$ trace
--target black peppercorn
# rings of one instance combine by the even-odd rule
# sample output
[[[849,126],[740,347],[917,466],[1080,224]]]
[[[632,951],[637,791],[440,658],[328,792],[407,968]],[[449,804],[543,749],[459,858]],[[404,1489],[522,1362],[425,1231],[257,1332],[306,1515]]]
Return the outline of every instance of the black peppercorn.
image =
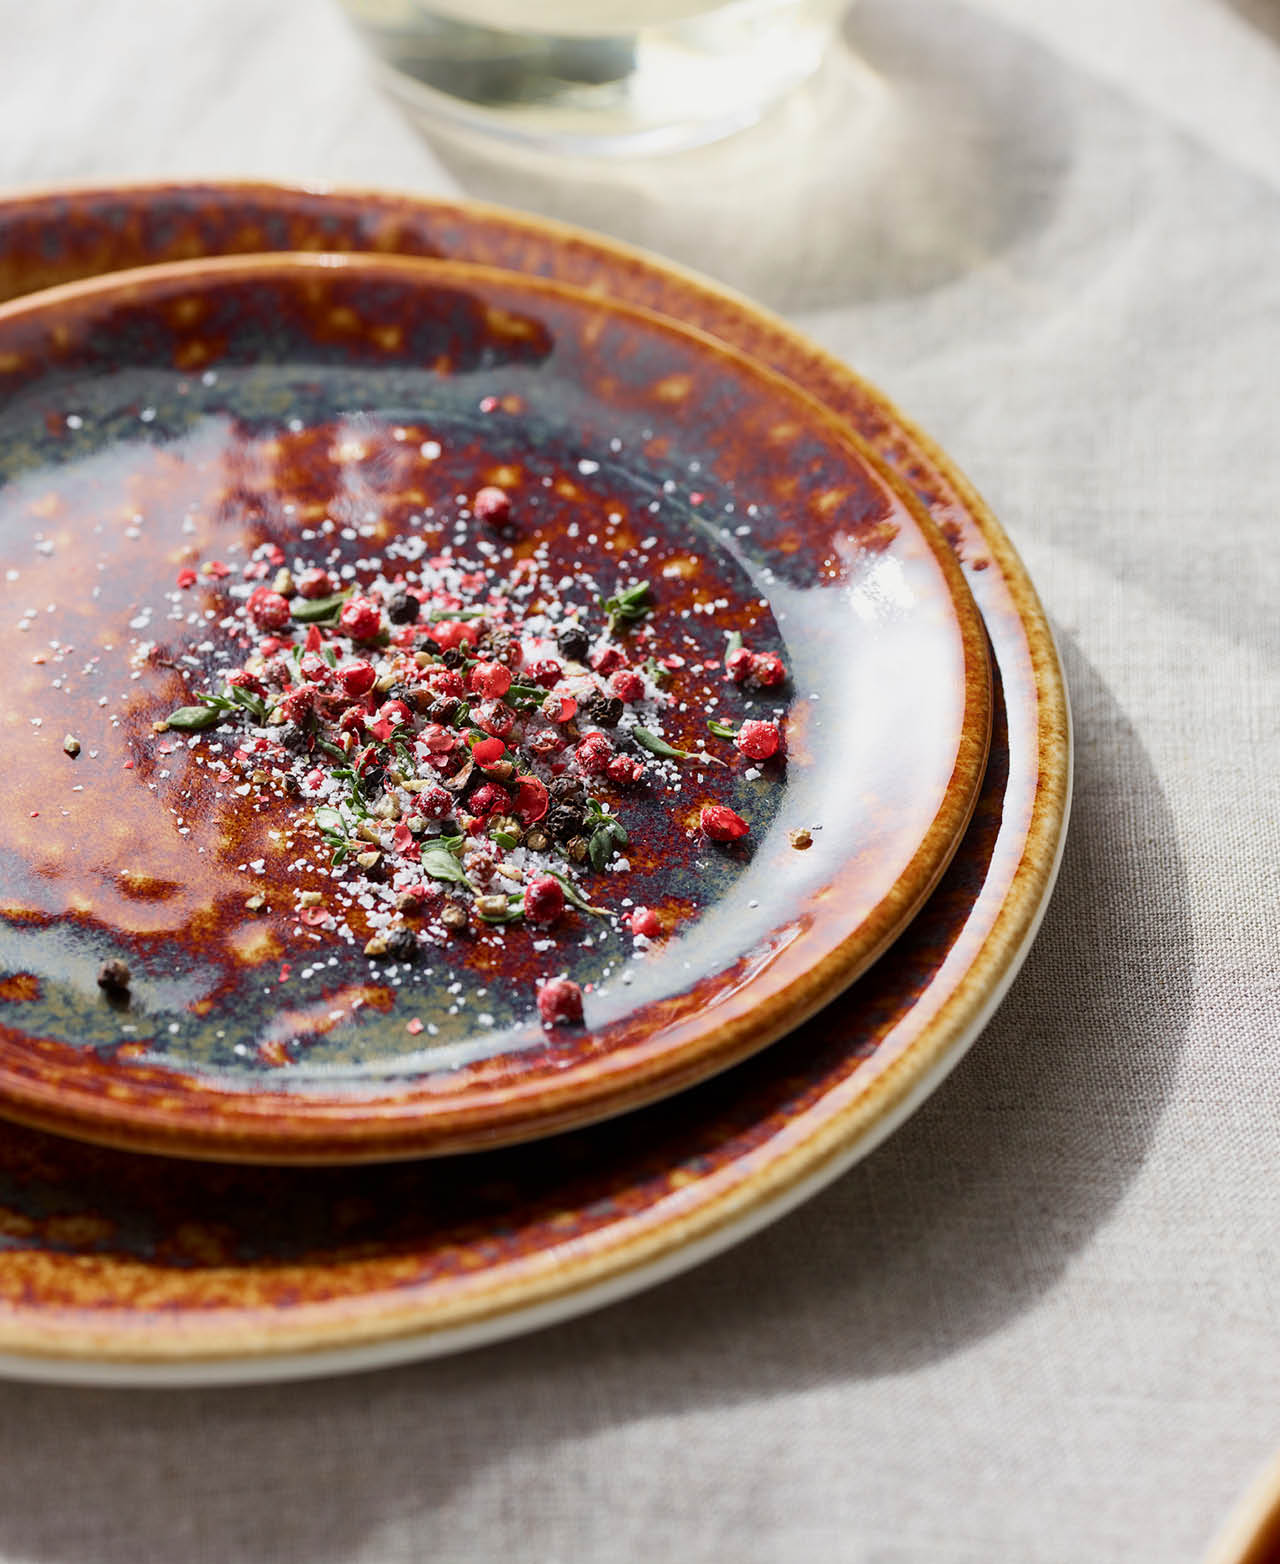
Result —
[[[441,660],[444,666],[451,669],[457,669],[464,660],[462,651],[455,647],[451,647],[444,650],[441,655]]]
[[[287,751],[293,754],[302,754],[307,751],[309,744],[309,737],[305,730],[296,723],[286,723],[278,729],[276,735],[277,741]]]
[[[409,707],[411,711],[418,710],[421,691],[400,682],[391,686],[386,693],[386,700],[399,700]]]
[[[583,715],[590,721],[602,727],[615,727],[621,718],[624,708],[623,702],[617,697],[596,693],[587,697],[582,706]]]
[[[567,803],[581,799],[584,793],[584,786],[580,779],[572,777],[565,776],[554,779],[551,783],[548,790],[551,800],[557,803]]]
[[[433,701],[427,709],[426,715],[431,721],[446,725],[452,722],[457,711],[458,703],[456,699],[449,697],[442,697]]]
[[[421,609],[420,599],[405,592],[396,592],[387,600],[386,609],[388,619],[395,624],[407,624],[416,621],[419,617]]]
[[[567,804],[559,804],[551,809],[546,818],[546,828],[557,841],[567,841],[577,836],[584,829],[584,816],[579,810]]]
[[[576,624],[570,624],[559,629],[556,636],[558,648],[564,657],[576,662],[581,662],[586,658],[590,645],[590,639],[586,631]]]
[[[399,927],[386,934],[386,954],[394,960],[406,962],[415,960],[418,952],[418,942],[413,932],[405,927]]]
[[[111,993],[124,993],[129,989],[131,975],[127,964],[116,957],[104,963],[99,970],[97,980],[99,986]]]

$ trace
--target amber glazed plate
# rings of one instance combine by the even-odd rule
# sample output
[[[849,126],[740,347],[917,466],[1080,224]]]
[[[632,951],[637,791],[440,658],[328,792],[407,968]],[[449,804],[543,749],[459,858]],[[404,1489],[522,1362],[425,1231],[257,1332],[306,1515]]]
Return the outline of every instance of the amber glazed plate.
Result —
[[[0,291],[10,297],[106,269],[205,254],[284,248],[379,250],[460,258],[564,279],[679,316],[766,361],[836,409],[918,492],[956,550],[988,628],[997,679],[991,756],[972,823],[939,886],[904,935],[846,994],[785,1040],[688,1092],[600,1127],[468,1158],[463,1182],[449,1160],[352,1169],[219,1168],[108,1151],[11,1125],[0,1134],[0,1367],[14,1376],[80,1382],[175,1384],[308,1376],[434,1355],[519,1333],[639,1290],[724,1249],[788,1211],[874,1147],[932,1091],[969,1046],[1011,981],[1038,927],[1061,853],[1070,789],[1070,727],[1058,658],[1037,597],[1006,535],[952,464],[875,390],[781,323],[712,285],[610,242],[514,213],[377,193],[319,193],[262,186],[206,185],[63,190],[0,202]]]
[[[5,719],[11,765],[0,875],[0,1110],[29,1123],[137,1149],[244,1160],[374,1160],[503,1144],[589,1121],[685,1087],[776,1039],[843,989],[893,940],[936,883],[970,818],[989,749],[990,679],[984,632],[954,555],[915,497],[822,405],[721,342],[562,284],[451,263],[384,257],[269,256],[196,261],[73,285],[0,310],[0,639],[12,675]],[[573,901],[552,924],[523,917],[523,817],[553,835],[541,863],[558,867]],[[606,657],[651,669],[646,727],[616,698],[607,727],[587,727],[609,690]],[[544,1026],[534,1005],[540,984],[561,973],[585,991],[585,1024]],[[496,734],[530,773],[433,769]],[[583,771],[598,812],[566,832],[553,791]],[[757,761],[726,737],[753,722],[785,734],[785,752]],[[402,917],[390,908],[394,862],[436,899]],[[701,828],[708,808],[750,828],[739,842],[714,840]],[[342,681],[362,668],[391,686],[357,706]],[[726,666],[734,635],[762,668],[737,685]],[[594,645],[566,655],[555,631],[577,613]],[[103,991],[94,975],[118,961],[129,969],[128,999]],[[505,612],[523,614],[527,632],[472,642]],[[628,908],[653,913],[657,937],[636,943]],[[606,633],[607,602],[634,602],[638,613]],[[257,701],[256,709],[201,707],[208,694]],[[597,748],[639,779],[593,771]],[[317,600],[300,592],[309,568],[328,573]],[[432,579],[442,608],[404,595]],[[538,647],[561,656],[543,691]],[[611,822],[600,859],[573,862]],[[502,516],[480,515],[483,492],[502,494]],[[341,632],[356,607],[373,628]],[[386,848],[366,878],[361,849]]]

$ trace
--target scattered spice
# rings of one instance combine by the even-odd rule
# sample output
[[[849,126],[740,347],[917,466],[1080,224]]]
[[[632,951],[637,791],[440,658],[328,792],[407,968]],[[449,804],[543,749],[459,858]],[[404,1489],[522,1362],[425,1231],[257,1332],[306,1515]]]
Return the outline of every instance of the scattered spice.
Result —
[[[723,842],[733,842],[749,834],[749,827],[746,821],[728,806],[709,803],[703,805],[700,812],[699,822],[702,832],[710,839]]]
[[[78,739],[71,734],[67,734],[64,738],[62,746],[64,751],[68,756],[73,758],[78,757],[81,752],[81,745]]]
[[[806,828],[801,828],[789,832],[789,843],[795,850],[806,850],[812,846],[813,840],[811,832]]]
[[[503,575],[497,546],[486,541],[481,564],[463,564],[451,551],[412,554],[412,567],[393,574],[386,558],[338,570],[336,555],[288,560],[276,543],[259,544],[239,581],[222,588],[232,605],[223,627],[233,629],[241,649],[218,689],[196,692],[154,730],[213,738],[225,779],[243,796],[288,793],[324,844],[331,864],[327,891],[298,888],[292,912],[307,940],[333,929],[374,959],[406,964],[455,937],[501,938],[503,925],[525,924],[548,949],[570,914],[612,918],[642,939],[661,938],[664,924],[653,909],[612,910],[610,892],[586,894],[586,876],[625,873],[630,836],[614,805],[649,780],[674,778],[676,762],[728,765],[702,748],[683,748],[663,737],[669,669],[687,666],[674,650],[660,657],[649,618],[657,604],[650,582],[639,579],[597,598],[600,618],[564,604],[530,559],[515,561]],[[713,719],[707,726],[752,761],[781,753],[782,731],[775,721],[745,720],[737,727]],[[770,688],[786,678],[776,653],[751,651],[734,635],[725,658],[731,679]],[[582,992],[563,976],[540,985],[536,1005],[548,1026],[581,1022]],[[729,843],[748,835],[749,824],[727,805],[708,802],[700,808],[700,829],[712,840]],[[508,492],[491,484],[475,491],[470,507],[477,520],[500,527],[515,508]],[[232,570],[215,560],[200,569],[221,582]],[[245,911],[262,911],[265,898],[251,895]]]
[[[544,982],[539,988],[537,994],[537,1006],[545,1026],[581,1024],[583,1018],[583,998],[580,986],[568,978],[558,977]]]
[[[118,958],[112,958],[103,963],[97,975],[97,983],[105,991],[109,993],[123,994],[129,990],[131,979],[130,969],[124,961]]]

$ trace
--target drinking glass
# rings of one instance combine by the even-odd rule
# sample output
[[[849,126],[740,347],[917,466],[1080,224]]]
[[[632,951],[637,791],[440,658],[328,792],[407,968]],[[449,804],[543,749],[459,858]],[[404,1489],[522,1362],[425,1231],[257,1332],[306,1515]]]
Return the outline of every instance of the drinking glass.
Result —
[[[394,92],[421,123],[475,130],[571,155],[654,153],[715,140],[757,120],[770,104],[816,71],[848,0],[589,0],[343,0]]]

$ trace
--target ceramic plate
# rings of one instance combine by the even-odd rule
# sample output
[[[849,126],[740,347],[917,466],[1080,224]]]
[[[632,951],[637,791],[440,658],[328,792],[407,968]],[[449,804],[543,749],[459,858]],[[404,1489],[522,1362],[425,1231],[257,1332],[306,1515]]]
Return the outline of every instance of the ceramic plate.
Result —
[[[559,283],[448,263],[389,258],[270,256],[192,262],[79,284],[0,310],[0,542],[11,780],[0,870],[0,1107],[28,1123],[135,1148],[248,1160],[374,1160],[499,1144],[589,1121],[681,1088],[769,1043],[834,997],[896,936],[937,881],[970,817],[988,752],[991,686],[983,629],[954,556],[920,504],[817,402],[723,344]],[[585,1024],[543,1025],[534,998],[560,974],[585,991]],[[527,886],[571,899],[555,919],[523,915]],[[104,993],[95,975],[123,961],[129,997]],[[740,750],[737,733],[783,746],[768,758]],[[656,934],[636,941],[629,917],[645,907]],[[481,515],[484,494],[501,495],[502,516]],[[610,628],[610,601],[635,610]]]
[[[912,927],[856,986],[792,1037],[687,1094],[599,1128],[467,1160],[475,1175],[464,1188],[449,1187],[446,1163],[311,1172],[197,1167],[104,1151],[11,1126],[0,1140],[0,1343],[8,1373],[36,1378],[133,1383],[223,1382],[309,1375],[436,1354],[517,1333],[635,1291],[725,1248],[782,1214],[867,1152],[927,1095],[963,1053],[1009,984],[1039,923],[1060,855],[1070,784],[1069,726],[1058,660],[1037,597],[1005,535],[953,465],[874,390],[776,321],[712,286],[607,242],[520,216],[394,196],[204,186],[60,191],[0,204],[0,274],[10,295],[112,265],[271,245],[408,248],[562,276],[681,315],[778,367],[835,408],[914,484],[952,540],[985,616],[999,678],[992,756],[973,821],[943,880]]]

